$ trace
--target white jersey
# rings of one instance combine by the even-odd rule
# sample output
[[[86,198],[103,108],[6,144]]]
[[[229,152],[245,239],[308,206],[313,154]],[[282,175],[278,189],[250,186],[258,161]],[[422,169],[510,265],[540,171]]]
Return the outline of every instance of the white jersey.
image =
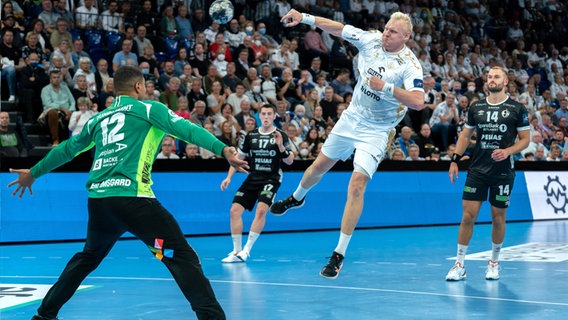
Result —
[[[358,48],[359,54],[357,68],[359,75],[350,106],[343,112],[356,119],[365,121],[372,126],[394,127],[401,121],[407,110],[407,106],[402,105],[397,99],[392,96],[370,88],[369,83],[371,77],[375,76],[397,87],[403,88],[408,91],[423,91],[423,73],[421,65],[413,52],[406,46],[401,50],[393,53],[384,51],[382,44],[382,33],[375,31],[365,31],[347,24],[342,30],[342,37]]]

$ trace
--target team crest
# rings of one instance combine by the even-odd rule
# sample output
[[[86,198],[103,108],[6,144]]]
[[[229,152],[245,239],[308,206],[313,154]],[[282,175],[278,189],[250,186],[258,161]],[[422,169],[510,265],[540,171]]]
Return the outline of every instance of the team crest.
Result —
[[[502,117],[507,118],[510,114],[509,110],[506,109],[502,111]]]

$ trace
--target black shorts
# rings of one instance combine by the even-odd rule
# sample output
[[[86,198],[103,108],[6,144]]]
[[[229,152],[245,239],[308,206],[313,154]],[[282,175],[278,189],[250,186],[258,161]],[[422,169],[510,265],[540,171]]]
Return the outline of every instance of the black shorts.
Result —
[[[281,183],[275,180],[270,180],[254,182],[249,181],[245,180],[241,186],[237,191],[233,199],[233,203],[237,203],[242,205],[246,209],[250,211],[254,208],[256,201],[265,203],[269,206],[271,205],[276,194],[279,188]]]
[[[507,208],[509,205],[511,192],[513,188],[515,174],[503,176],[492,176],[484,175],[474,172],[469,172],[465,184],[462,199],[464,200],[477,201],[483,201],[487,200],[488,192],[489,189],[489,203],[494,206],[500,208]]]

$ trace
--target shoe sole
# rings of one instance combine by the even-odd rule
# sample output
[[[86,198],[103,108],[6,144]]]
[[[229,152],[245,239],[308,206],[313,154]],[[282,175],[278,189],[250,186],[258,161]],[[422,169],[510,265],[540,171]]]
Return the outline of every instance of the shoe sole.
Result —
[[[499,276],[497,277],[487,277],[486,275],[485,279],[491,281],[499,280],[500,277]]]
[[[289,210],[302,208],[304,206],[305,202],[305,200],[303,203],[297,206],[291,207],[287,209],[281,213],[276,213],[271,210],[270,211],[271,214],[275,216],[282,216],[286,214]]]
[[[449,282],[454,282],[461,281],[467,278],[465,277],[463,277],[458,279],[446,278],[445,280]]]
[[[319,275],[324,278],[327,279],[328,279],[332,280],[337,278],[339,274],[339,272],[334,276],[332,277],[324,275],[321,271],[319,274]]]

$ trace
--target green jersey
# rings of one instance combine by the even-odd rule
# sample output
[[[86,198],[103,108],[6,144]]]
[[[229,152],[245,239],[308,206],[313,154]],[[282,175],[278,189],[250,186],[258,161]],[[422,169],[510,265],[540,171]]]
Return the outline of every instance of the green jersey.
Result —
[[[48,153],[45,158],[30,169],[33,177],[37,178],[69,161],[80,153],[95,147],[94,161],[90,170],[87,186],[90,198],[99,198],[123,196],[130,197],[155,197],[152,190],[151,169],[162,140],[166,133],[183,140],[197,145],[220,155],[225,145],[205,129],[178,116],[161,103],[154,101],[142,101],[126,96],[119,96],[110,107],[92,117],[84,127],[81,133],[63,142]]]

